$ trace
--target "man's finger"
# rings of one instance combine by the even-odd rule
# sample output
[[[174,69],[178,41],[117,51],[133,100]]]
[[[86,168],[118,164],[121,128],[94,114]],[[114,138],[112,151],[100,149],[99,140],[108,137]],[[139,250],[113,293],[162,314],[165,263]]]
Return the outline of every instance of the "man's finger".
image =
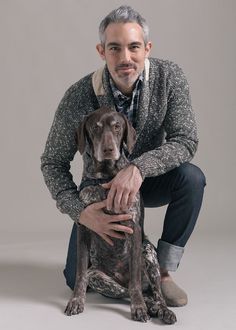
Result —
[[[111,185],[112,185],[112,181],[110,181],[110,182],[102,184],[101,185],[102,187],[106,189],[110,189]]]
[[[123,193],[122,199],[121,202],[121,210],[123,211],[127,211],[129,207],[128,205],[129,197],[130,194],[126,193]]]
[[[125,239],[125,235],[116,231],[112,230],[109,231],[109,236],[112,237],[120,239]]]
[[[120,214],[118,215],[107,215],[109,218],[109,222],[116,222],[130,220],[132,219],[132,215],[130,214]]]
[[[104,234],[99,234],[99,236],[105,240],[109,245],[114,246],[114,243],[113,242],[108,235]]]
[[[115,223],[112,227],[113,230],[116,231],[122,232],[130,234],[133,234],[133,229],[127,226],[117,224],[116,226]]]
[[[119,192],[119,194],[117,190],[116,193],[113,203],[114,203],[114,210],[116,213],[120,212],[121,208],[120,208],[122,196],[122,192]]]
[[[108,194],[107,198],[107,202],[106,204],[107,210],[112,210],[113,206],[113,203],[116,192],[115,190],[111,188]]]
[[[128,208],[130,208],[133,204],[135,200],[135,195],[137,194],[134,193],[130,193],[127,203]]]

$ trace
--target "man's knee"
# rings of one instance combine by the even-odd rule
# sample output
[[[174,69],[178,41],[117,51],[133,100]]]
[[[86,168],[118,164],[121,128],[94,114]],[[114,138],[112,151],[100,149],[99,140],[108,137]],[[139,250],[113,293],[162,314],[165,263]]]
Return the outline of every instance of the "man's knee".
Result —
[[[199,167],[190,163],[185,163],[176,169],[180,178],[181,182],[191,191],[195,192],[199,190],[203,190],[206,184],[206,179],[204,174]]]

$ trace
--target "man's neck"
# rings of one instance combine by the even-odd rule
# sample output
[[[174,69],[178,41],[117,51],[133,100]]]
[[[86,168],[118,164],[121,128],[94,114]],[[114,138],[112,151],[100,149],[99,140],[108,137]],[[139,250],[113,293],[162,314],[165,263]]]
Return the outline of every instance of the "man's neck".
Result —
[[[110,77],[113,83],[118,90],[124,95],[128,97],[132,96],[133,90],[134,90],[138,80],[139,80],[142,75],[143,78],[143,73],[140,74],[132,85],[129,86],[121,84],[120,83],[115,81],[112,77],[110,73],[109,72],[110,76]]]
[[[114,83],[117,88],[118,89],[119,89],[122,94],[126,96],[131,96],[133,91],[135,87],[136,82],[136,80],[134,84],[129,87],[125,86],[123,86],[114,82],[114,79],[113,81]]]

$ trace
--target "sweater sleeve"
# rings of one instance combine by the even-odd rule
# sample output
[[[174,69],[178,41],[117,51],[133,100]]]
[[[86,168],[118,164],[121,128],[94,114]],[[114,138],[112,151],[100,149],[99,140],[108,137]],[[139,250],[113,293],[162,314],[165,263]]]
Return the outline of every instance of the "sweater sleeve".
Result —
[[[170,62],[168,75],[166,80],[167,100],[167,109],[164,121],[165,140],[162,145],[152,150],[146,152],[130,162],[138,167],[143,178],[161,175],[169,171],[185,162],[189,162],[193,157],[197,149],[198,141],[195,117],[191,106],[191,102],[188,83],[181,68],[174,63]]]
[[[83,204],[79,197],[76,184],[70,171],[70,162],[72,161],[77,150],[76,137],[76,131],[79,122],[83,116],[83,112],[78,110],[80,101],[76,89],[72,86],[65,94],[55,114],[53,122],[49,133],[44,151],[41,157],[41,170],[43,174],[45,182],[52,196],[56,201],[57,208],[63,213],[67,214],[76,222],[78,222],[79,215],[84,208]]]

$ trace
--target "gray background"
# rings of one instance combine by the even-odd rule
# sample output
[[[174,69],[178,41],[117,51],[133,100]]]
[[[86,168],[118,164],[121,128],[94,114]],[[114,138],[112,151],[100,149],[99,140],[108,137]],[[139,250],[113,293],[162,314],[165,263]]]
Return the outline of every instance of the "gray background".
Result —
[[[27,1],[1,0],[0,22],[1,44],[1,130],[1,233],[21,232],[56,233],[69,233],[72,222],[68,216],[60,215],[44,184],[40,170],[40,159],[53,118],[55,110],[65,91],[72,83],[103,65],[95,49],[98,39],[97,29],[102,18],[110,11],[123,3],[123,1],[101,1],[93,2],[82,0],[55,0]],[[207,178],[207,185],[203,208],[199,219],[196,235],[202,231],[231,231],[236,229],[235,214],[235,140],[234,129],[236,118],[235,113],[236,93],[235,46],[236,2],[232,0],[194,1],[185,0],[173,1],[130,1],[128,3],[141,13],[149,23],[153,45],[151,56],[173,60],[182,67],[188,79],[191,89],[192,103],[195,110],[198,124],[200,140],[199,148],[193,162],[203,170]],[[164,210],[148,210],[146,218],[146,230],[151,233],[155,232],[156,240],[161,230],[164,213]],[[80,180],[81,159],[77,155],[72,167],[76,183]]]
[[[160,323],[154,319],[146,325],[130,321],[129,304],[108,299],[94,293],[88,295],[85,312],[78,317],[66,318],[62,312],[71,293],[66,286],[62,275],[72,220],[58,211],[44,183],[40,169],[40,159],[57,106],[67,88],[82,77],[103,65],[95,50],[98,39],[97,29],[102,18],[113,9],[124,3],[124,1],[52,0],[0,0],[0,78],[1,103],[0,140],[1,164],[0,279],[0,301],[1,309],[0,328],[5,330],[58,329],[76,329],[80,328],[109,330],[128,329],[150,329],[159,327]],[[175,309],[179,321],[173,328],[184,330],[235,329],[235,262],[235,204],[235,143],[236,67],[235,62],[236,0],[162,0],[138,1],[130,0],[129,4],[141,13],[149,23],[153,43],[152,56],[176,61],[183,69],[190,84],[193,105],[197,118],[200,140],[199,148],[193,162],[203,170],[207,178],[204,202],[197,226],[187,248],[178,271],[172,276],[189,293],[189,303],[185,308]],[[160,235],[165,209],[147,209],[145,223],[146,231],[155,244]],[[77,155],[72,165],[74,180],[79,184],[81,172],[81,158]]]

